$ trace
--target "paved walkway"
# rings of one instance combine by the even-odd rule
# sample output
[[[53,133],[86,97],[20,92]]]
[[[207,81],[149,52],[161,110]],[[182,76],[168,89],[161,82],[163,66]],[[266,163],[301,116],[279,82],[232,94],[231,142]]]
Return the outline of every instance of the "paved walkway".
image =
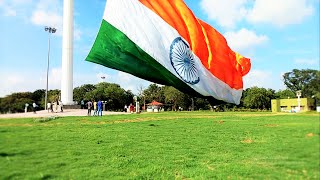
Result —
[[[87,110],[85,109],[65,109],[63,113],[60,112],[56,113],[52,113],[45,110],[39,111],[36,112],[36,114],[32,112],[24,113],[5,114],[0,114],[0,119],[9,118],[23,118],[42,117],[46,117],[57,116],[61,117],[68,116],[87,116]],[[117,112],[103,111],[103,115],[114,115],[125,114],[129,114],[127,113],[121,112]],[[93,112],[92,110],[92,114],[93,116]]]

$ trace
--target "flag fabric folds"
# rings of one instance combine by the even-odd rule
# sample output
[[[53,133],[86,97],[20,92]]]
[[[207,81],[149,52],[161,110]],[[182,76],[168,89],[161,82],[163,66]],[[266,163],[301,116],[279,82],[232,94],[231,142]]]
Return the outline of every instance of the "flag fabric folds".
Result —
[[[247,74],[251,67],[250,60],[231,50],[223,36],[208,24],[197,18],[182,0],[108,0],[106,4],[105,11],[101,26],[99,32],[92,48],[86,60],[92,62],[111,68],[126,72],[138,77],[160,84],[172,86],[183,92],[195,95],[210,97],[227,102],[232,103],[239,104],[242,93],[243,83],[242,77]]]

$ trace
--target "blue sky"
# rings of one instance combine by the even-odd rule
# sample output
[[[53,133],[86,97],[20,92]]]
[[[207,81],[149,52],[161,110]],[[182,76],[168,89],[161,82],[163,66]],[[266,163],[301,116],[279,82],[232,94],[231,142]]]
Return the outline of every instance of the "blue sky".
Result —
[[[209,23],[226,37],[230,47],[234,50],[251,59],[252,67],[250,72],[244,79],[245,88],[255,86],[269,88],[276,90],[285,89],[280,75],[293,69],[304,69],[309,68],[319,70],[319,0],[198,0],[184,0],[197,17]],[[37,89],[46,89],[46,70],[47,64],[48,34],[43,30],[46,25],[54,26],[59,30],[51,38],[49,89],[60,89],[62,45],[62,20],[63,0],[0,0],[0,93],[0,97],[16,92],[33,91]],[[84,61],[94,41],[100,25],[104,11],[105,0],[76,1],[74,5],[75,34],[74,41],[74,87],[88,83],[95,84],[102,81],[101,76],[107,77],[103,81],[118,83],[125,89],[131,89],[135,94],[139,87],[146,88],[150,83],[127,74]]]

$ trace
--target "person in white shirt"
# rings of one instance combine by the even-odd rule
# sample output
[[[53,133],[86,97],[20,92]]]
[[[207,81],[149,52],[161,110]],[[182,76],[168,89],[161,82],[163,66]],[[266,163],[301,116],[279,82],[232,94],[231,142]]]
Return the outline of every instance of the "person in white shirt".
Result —
[[[27,102],[25,105],[25,113],[29,112],[28,111],[28,108],[29,104]]]
[[[61,112],[63,112],[63,104],[61,100],[59,101],[60,111]]]
[[[33,103],[33,112],[36,113],[36,110],[38,106],[34,101]]]
[[[48,113],[51,109],[51,103],[49,101],[47,104],[47,107]]]

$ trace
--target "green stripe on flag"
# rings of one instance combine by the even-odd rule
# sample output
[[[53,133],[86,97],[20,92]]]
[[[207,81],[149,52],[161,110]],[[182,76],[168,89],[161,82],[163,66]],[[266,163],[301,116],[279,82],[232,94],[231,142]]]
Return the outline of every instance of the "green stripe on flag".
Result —
[[[92,62],[114,69],[129,73],[140,78],[148,80],[156,83],[170,86],[175,85],[180,91],[199,96],[197,92],[175,76],[145,52],[133,42],[124,34],[109,23],[107,21],[103,20],[98,34],[94,44],[86,60]],[[169,61],[169,54],[168,59]]]

